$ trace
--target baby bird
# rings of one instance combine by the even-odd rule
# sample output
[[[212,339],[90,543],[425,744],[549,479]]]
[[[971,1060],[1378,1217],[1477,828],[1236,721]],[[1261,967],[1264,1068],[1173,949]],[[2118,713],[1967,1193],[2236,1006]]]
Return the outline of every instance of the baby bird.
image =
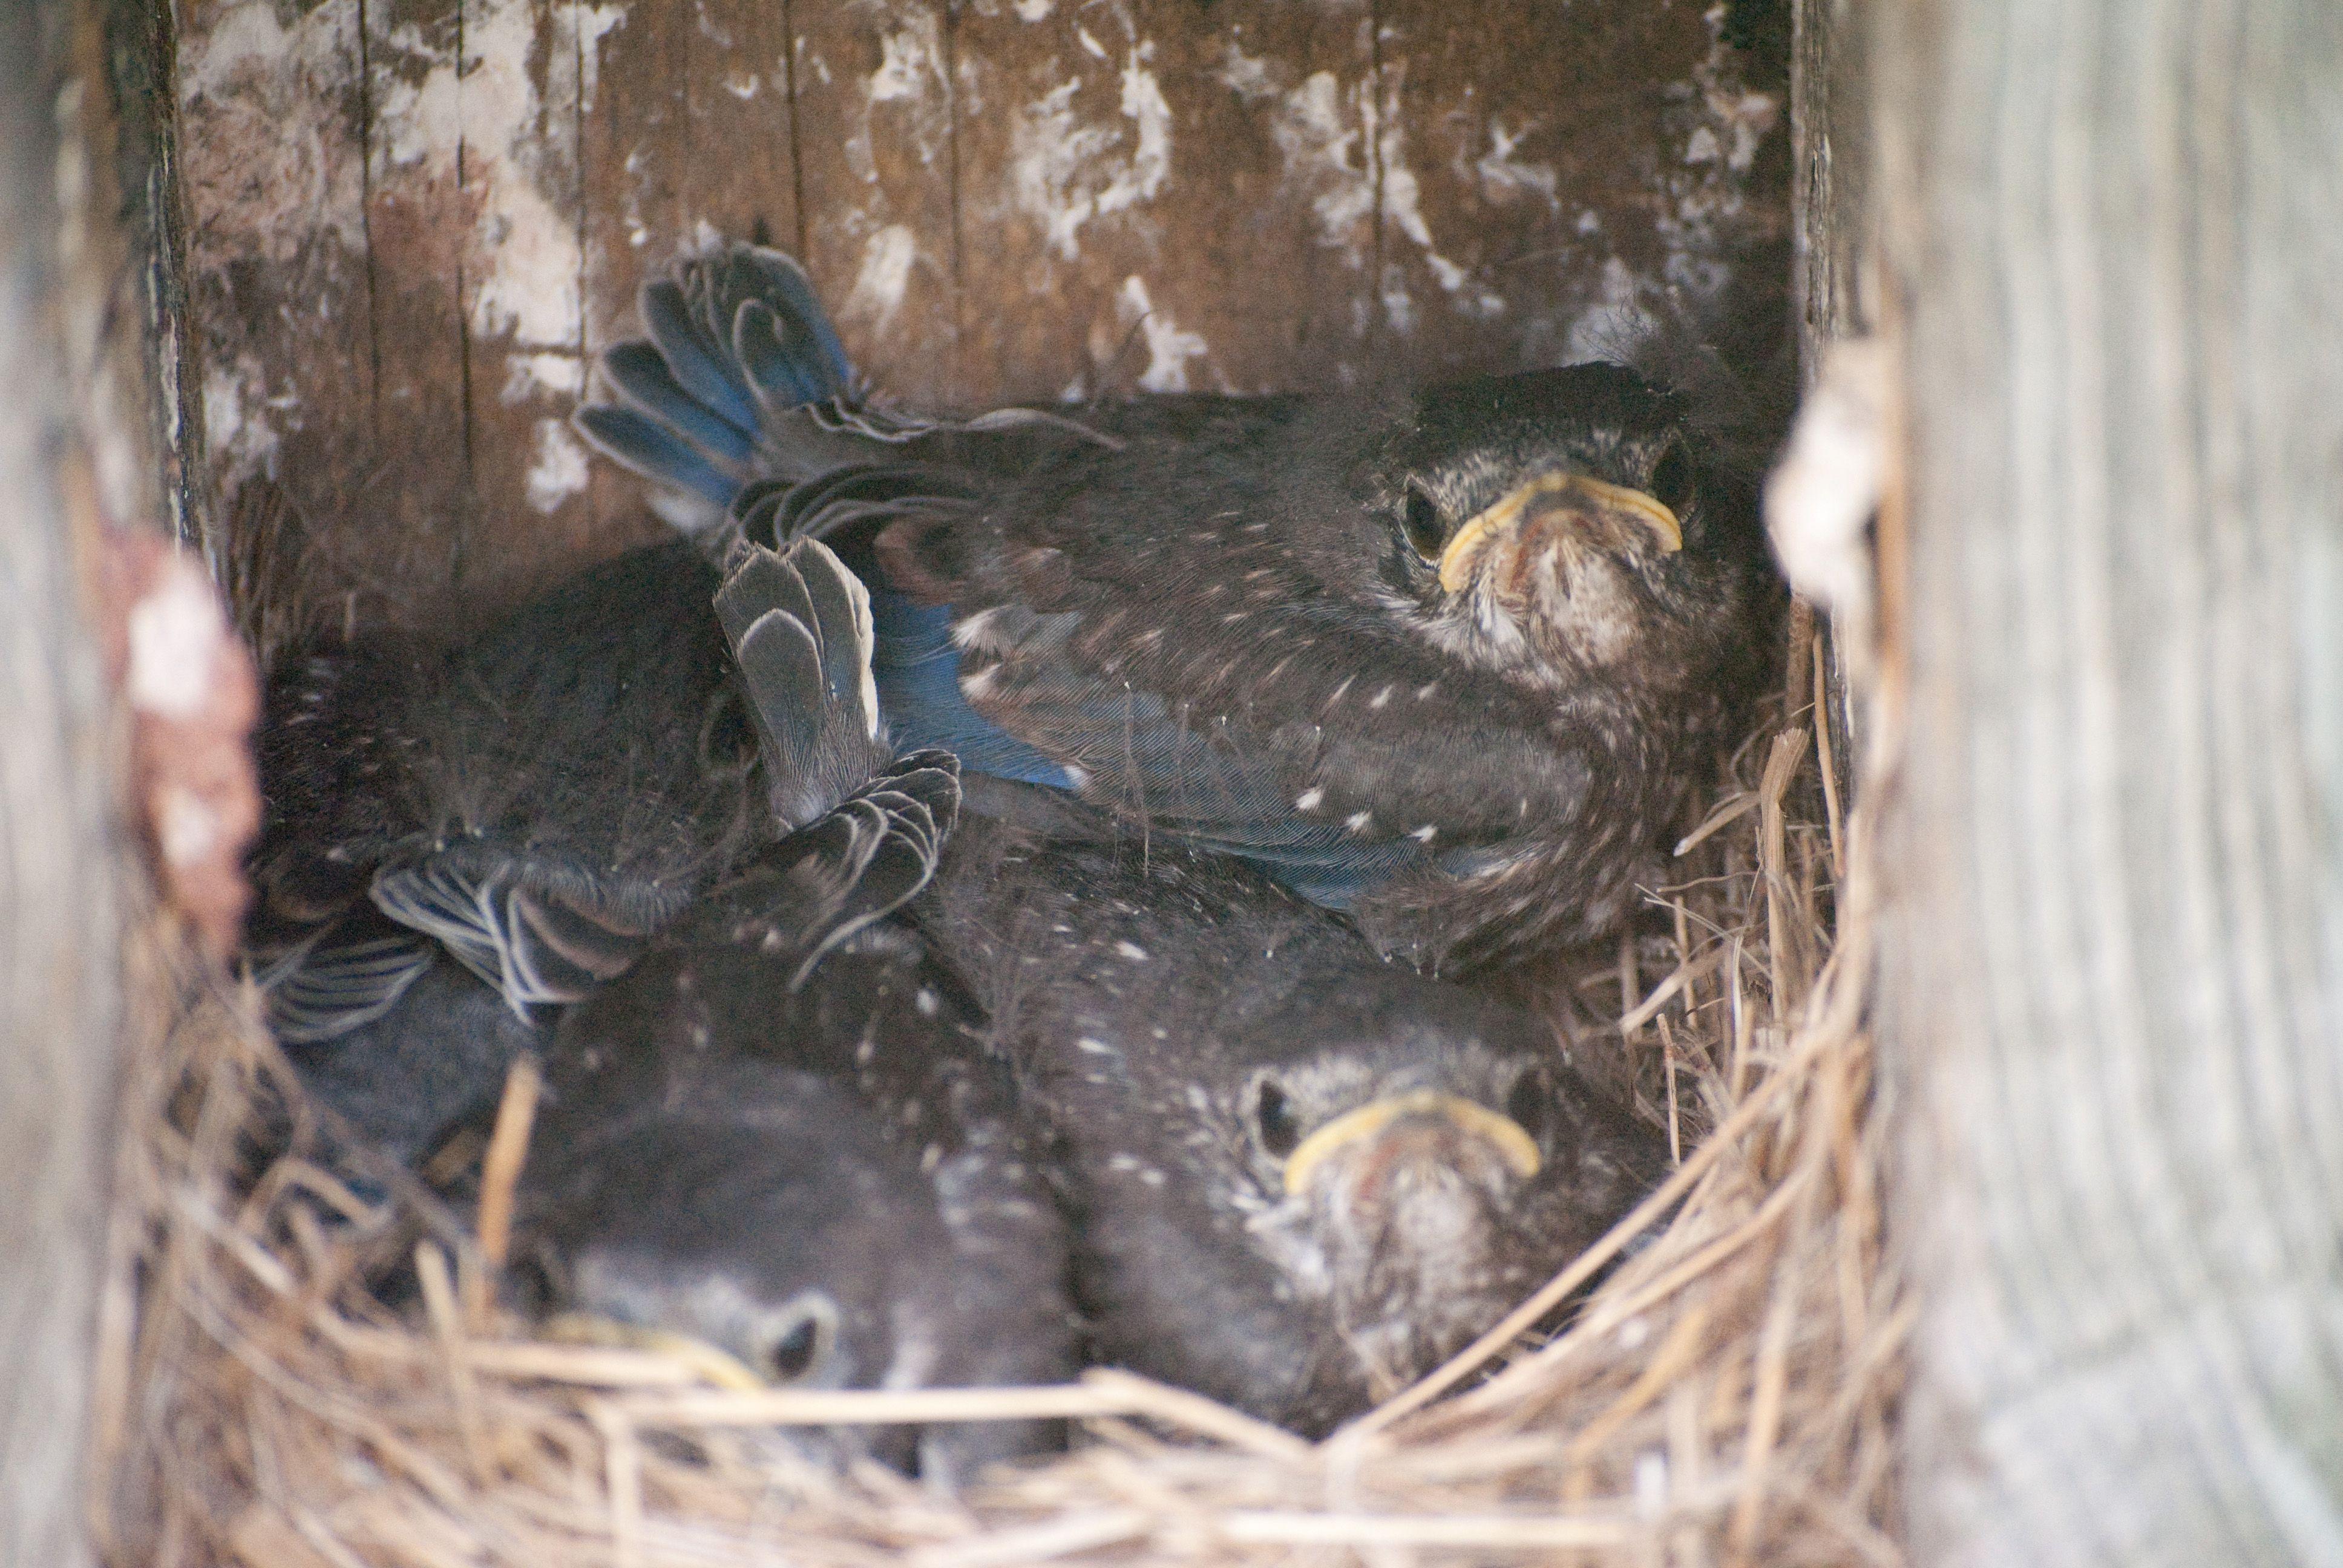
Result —
[[[410,1160],[496,1091],[513,1053],[540,1037],[552,1010],[622,971],[644,944],[762,831],[755,826],[756,745],[710,601],[719,578],[689,544],[676,540],[591,568],[466,645],[442,651],[387,633],[285,658],[271,675],[257,746],[266,812],[250,869],[258,897],[247,938],[277,1034],[316,1092],[394,1155]]]
[[[971,781],[970,802],[935,883],[914,908],[924,930],[970,982],[1030,1107],[1057,1138],[1076,1239],[1077,1289],[1100,1358],[1189,1386],[1308,1434],[1322,1433],[1441,1363],[1594,1241],[1665,1173],[1665,1151],[1656,1135],[1585,1085],[1526,1015],[1463,989],[1383,961],[1353,930],[1238,861],[1120,837],[1074,803],[1033,787]]]
[[[1010,408],[951,421],[889,411],[859,387],[806,279],[785,256],[735,245],[686,258],[642,296],[647,340],[619,345],[604,364],[621,402],[582,410],[579,428],[607,452],[666,487],[669,515],[701,534],[870,536],[881,704],[900,739],[953,749],[971,771],[1063,789],[1162,839],[1242,856],[1313,901],[1349,912],[1381,950],[1429,968],[1463,968],[1602,935],[1627,914],[1637,878],[1762,679],[1778,588],[1765,558],[1751,483],[1685,399],[1611,363],[1466,379],[1415,391],[1296,397],[1149,396],[1070,410]]]
[[[869,677],[870,619],[860,587],[817,541],[744,552],[717,601],[755,704],[773,813],[787,835],[663,932],[627,973],[566,1013],[547,1054],[548,1105],[537,1123],[520,1198],[522,1293],[558,1332],[679,1349],[728,1382],[822,1388],[904,1388],[1059,1382],[1073,1366],[1061,1222],[1021,1130],[1005,1070],[977,1044],[981,1015],[918,935],[890,917],[927,882],[958,807],[957,767],[947,754],[893,755],[883,741]],[[1058,1433],[1041,1422],[827,1433],[826,1447],[859,1449],[948,1486],[986,1461],[1049,1445]]]

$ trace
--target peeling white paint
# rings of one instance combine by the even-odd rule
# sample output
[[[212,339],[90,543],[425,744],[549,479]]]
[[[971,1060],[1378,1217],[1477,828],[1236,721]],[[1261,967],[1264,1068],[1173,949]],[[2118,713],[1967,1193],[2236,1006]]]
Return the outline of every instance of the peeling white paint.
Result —
[[[881,63],[867,81],[867,97],[871,104],[914,100],[923,97],[930,80],[940,88],[949,85],[940,42],[940,23],[935,13],[920,10],[900,15],[900,27],[881,33]]]
[[[583,358],[573,351],[510,355],[508,359],[506,381],[500,392],[500,401],[507,406],[513,406],[544,393],[575,397],[583,394],[586,367]]]
[[[390,72],[390,85],[375,106],[377,133],[387,162],[456,184],[460,149],[463,188],[478,193],[478,247],[488,263],[470,302],[471,329],[481,337],[506,337],[519,349],[574,347],[579,339],[581,255],[576,221],[548,198],[546,185],[564,188],[576,176],[573,168],[545,166],[556,156],[540,139],[540,99],[528,70],[538,17],[529,0],[478,0],[467,8],[463,61],[429,48],[413,25],[392,29],[388,45],[428,66],[417,79]],[[565,61],[598,61],[599,40],[625,19],[623,5],[609,4],[563,6],[552,13],[553,45],[547,54],[549,88],[574,91],[589,109],[598,66],[589,65],[572,84],[555,75]]]
[[[526,476],[526,495],[528,505],[542,515],[557,511],[566,500],[586,489],[589,477],[588,457],[564,418],[548,417],[538,420],[532,461]]]
[[[1256,104],[1274,95],[1279,90],[1265,58],[1248,55],[1232,39],[1227,45],[1223,63],[1214,74],[1216,78],[1233,92],[1247,105]]]
[[[1149,356],[1148,366],[1138,380],[1141,387],[1149,392],[1185,392],[1192,389],[1187,367],[1189,361],[1209,355],[1209,343],[1200,335],[1181,329],[1169,316],[1156,309],[1142,277],[1133,275],[1127,276],[1118,297],[1118,313],[1127,325],[1136,326],[1145,340]]]
[[[1121,73],[1118,111],[1127,126],[1091,120],[1075,103],[1085,84],[1080,76],[1068,79],[1025,106],[1011,129],[1011,161],[1008,182],[1012,204],[1038,225],[1048,247],[1068,262],[1081,256],[1080,233],[1086,225],[1154,200],[1170,177],[1172,166],[1172,113],[1150,65],[1155,52],[1151,39],[1132,41]]]
[[[882,331],[892,322],[907,294],[910,274],[918,254],[917,239],[910,226],[898,224],[881,227],[868,236],[863,246],[856,278],[839,312],[842,318]]]
[[[1645,327],[1647,319],[1640,308],[1640,292],[1636,276],[1622,259],[1614,255],[1604,262],[1596,299],[1572,322],[1564,339],[1564,362],[1574,363],[1601,358],[1617,358]]]
[[[1522,145],[1539,126],[1534,120],[1515,130],[1509,130],[1501,118],[1493,117],[1488,126],[1489,146],[1471,166],[1479,178],[1483,197],[1501,203],[1534,195],[1550,208],[1558,209],[1558,175],[1551,164],[1527,162],[1514,156]]]
[[[268,417],[265,373],[256,357],[246,353],[231,365],[215,360],[206,366],[203,391],[203,417],[206,439],[214,458],[224,465],[226,478],[232,487],[256,474],[275,477],[281,436]]]
[[[1385,68],[1379,95],[1372,79],[1346,86],[1332,71],[1319,71],[1279,95],[1272,110],[1271,134],[1281,153],[1284,179],[1307,192],[1322,243],[1342,252],[1353,267],[1366,265],[1380,221],[1416,248],[1423,263],[1455,307],[1483,318],[1503,311],[1503,297],[1475,281],[1469,270],[1441,252],[1422,209],[1422,183],[1410,160],[1405,128],[1399,108],[1403,73],[1396,65]],[[1413,331],[1419,313],[1403,269],[1388,257],[1382,277],[1376,280],[1386,323],[1402,335]],[[1250,101],[1273,78],[1269,65],[1232,51],[1221,78]]]
[[[327,237],[355,255],[363,246],[363,185],[359,159],[347,155],[344,102],[357,72],[356,0],[327,0],[287,25],[272,0],[223,0],[183,36],[178,57],[178,87],[187,205],[203,220],[193,226],[191,244],[200,266],[247,256],[290,264],[314,238]],[[307,224],[287,220],[297,212]]]

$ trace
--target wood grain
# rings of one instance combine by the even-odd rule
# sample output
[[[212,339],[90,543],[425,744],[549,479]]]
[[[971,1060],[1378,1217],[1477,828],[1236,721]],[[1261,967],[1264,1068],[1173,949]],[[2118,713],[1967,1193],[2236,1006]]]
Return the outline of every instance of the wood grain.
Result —
[[[0,6],[0,369],[9,391],[0,401],[0,1561],[76,1568],[92,1561],[83,1513],[83,1454],[90,1421],[91,1351],[111,1165],[120,978],[111,814],[110,703],[85,613],[76,555],[95,543],[94,448],[74,432],[91,379],[66,376],[67,344],[96,347],[112,276],[64,273],[68,236],[80,223],[112,221],[116,208],[85,205],[115,190],[112,169],[94,160],[82,116],[106,116],[108,81],[69,68],[96,14],[54,5]],[[62,183],[85,204],[65,213],[55,199]],[[71,137],[60,159],[60,121]]]
[[[1112,0],[1084,5],[1055,0],[176,0],[203,411],[222,489],[269,477],[323,541],[315,590],[352,614],[455,630],[548,578],[655,533],[634,485],[583,460],[563,425],[593,353],[628,329],[643,272],[705,235],[759,235],[803,253],[860,366],[903,401],[953,406],[1158,388],[1259,390],[1536,365],[1600,350],[1623,313],[1678,310],[1780,322],[1787,186],[1779,99],[1695,0],[1553,7],[1519,0],[1440,6],[1410,0]]]
[[[2318,0],[2142,8],[2116,0],[1927,0],[1880,8],[1876,88],[1890,305],[1908,409],[1910,746],[1894,789],[1887,1070],[1905,1121],[1896,1214],[1924,1302],[1912,1406],[1915,1557],[1927,1565],[2343,1562],[2343,535],[2338,535],[2343,270],[2342,12]]]

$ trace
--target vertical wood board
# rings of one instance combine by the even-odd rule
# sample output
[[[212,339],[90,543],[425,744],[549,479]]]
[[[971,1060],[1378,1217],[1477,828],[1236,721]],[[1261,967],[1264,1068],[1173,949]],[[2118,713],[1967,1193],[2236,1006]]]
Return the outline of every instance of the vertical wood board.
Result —
[[[648,269],[707,236],[757,236],[802,252],[864,370],[905,402],[957,405],[1161,389],[1252,391],[1554,364],[1617,347],[1635,315],[1781,319],[1788,177],[1779,83],[1725,37],[1726,7],[1678,1],[1421,0],[178,0],[178,96],[204,425],[222,488],[273,482],[319,538],[310,588],[351,614],[451,628],[591,558],[657,535],[634,486],[589,459],[566,425],[599,349],[632,327],[632,295]]]

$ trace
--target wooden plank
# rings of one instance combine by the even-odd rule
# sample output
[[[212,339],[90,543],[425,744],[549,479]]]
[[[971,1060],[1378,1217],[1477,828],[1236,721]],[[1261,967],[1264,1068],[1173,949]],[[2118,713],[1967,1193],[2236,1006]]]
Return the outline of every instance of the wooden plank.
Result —
[[[955,219],[956,47],[950,12],[931,0],[859,0],[843,5],[799,0],[792,6],[797,170],[804,202],[803,257],[860,368],[883,389],[912,404],[936,406],[959,402],[971,392],[960,350],[960,239]]]
[[[639,5],[608,11],[598,55],[581,45],[592,27],[578,30],[586,74],[576,118],[581,168],[586,349],[590,357],[614,341],[639,333],[635,299],[645,276],[704,234],[761,238],[791,249],[800,243],[789,106],[789,5],[771,0],[707,0],[696,5]],[[626,542],[655,538],[663,526],[647,518],[640,483],[607,464],[596,463],[584,503],[593,520],[584,553],[594,556]]]
[[[107,275],[64,270],[71,231],[115,220],[113,170],[94,160],[84,116],[105,119],[108,85],[99,71],[69,75],[64,59],[93,15],[62,4],[0,6],[0,372],[9,391],[0,401],[0,1561],[76,1568],[94,1561],[85,1514],[84,1454],[91,1422],[92,1349],[113,1156],[112,1124],[122,1010],[112,799],[111,709],[75,558],[96,548],[92,449],[75,437],[79,388],[65,374],[67,336],[88,351],[116,330],[137,337],[138,319],[106,321]],[[61,186],[79,207],[59,211]]]
[[[1150,390],[1241,390],[1328,384],[1355,374],[1371,324],[1373,196],[1363,120],[1372,95],[1373,57],[1364,7],[1287,5],[1263,0],[1200,9],[1173,4],[1020,8],[966,16],[960,31],[965,105],[960,129],[962,222],[982,240],[966,246],[965,291],[971,303],[962,377],[970,395],[988,400]]]
[[[1582,326],[1598,304],[1649,300],[1674,285],[1773,274],[1782,199],[1760,129],[1768,103],[1693,0],[1571,11],[1564,26],[1529,0],[1448,11],[1396,0],[1343,4],[888,0],[330,0],[294,12],[270,0],[184,0],[181,85],[206,407],[223,487],[269,476],[325,540],[315,587],[359,615],[454,627],[585,560],[655,534],[633,483],[583,457],[564,425],[594,351],[633,327],[633,295],[646,268],[705,234],[759,235],[803,252],[860,365],[906,401],[949,405],[1179,386],[1249,391],[1548,362],[1590,347]],[[1502,73],[1474,39],[1511,39]]]
[[[1887,513],[1908,542],[1909,747],[1892,787],[1883,1061],[1901,1117],[1894,1223],[1920,1295],[1909,1421],[1915,1562],[1926,1565],[2334,1563],[2343,1548],[2343,558],[2335,525],[2343,199],[2343,14],[2325,0],[2221,0],[2148,12],[2121,0],[1928,0],[1880,7],[1875,75],[1889,319],[1910,435]]]
[[[1725,38],[1725,7],[1678,1],[1573,9],[1564,26],[1541,0],[1484,0],[1467,26],[1441,0],[1382,0],[1378,62],[1383,84],[1382,300],[1393,353],[1413,377],[1552,365],[1618,352],[1637,319],[1685,323],[1712,337],[1750,327],[1780,341],[1786,241],[1783,95],[1763,78],[1766,65]],[[1503,40],[1501,64],[1493,69],[1492,40]]]

